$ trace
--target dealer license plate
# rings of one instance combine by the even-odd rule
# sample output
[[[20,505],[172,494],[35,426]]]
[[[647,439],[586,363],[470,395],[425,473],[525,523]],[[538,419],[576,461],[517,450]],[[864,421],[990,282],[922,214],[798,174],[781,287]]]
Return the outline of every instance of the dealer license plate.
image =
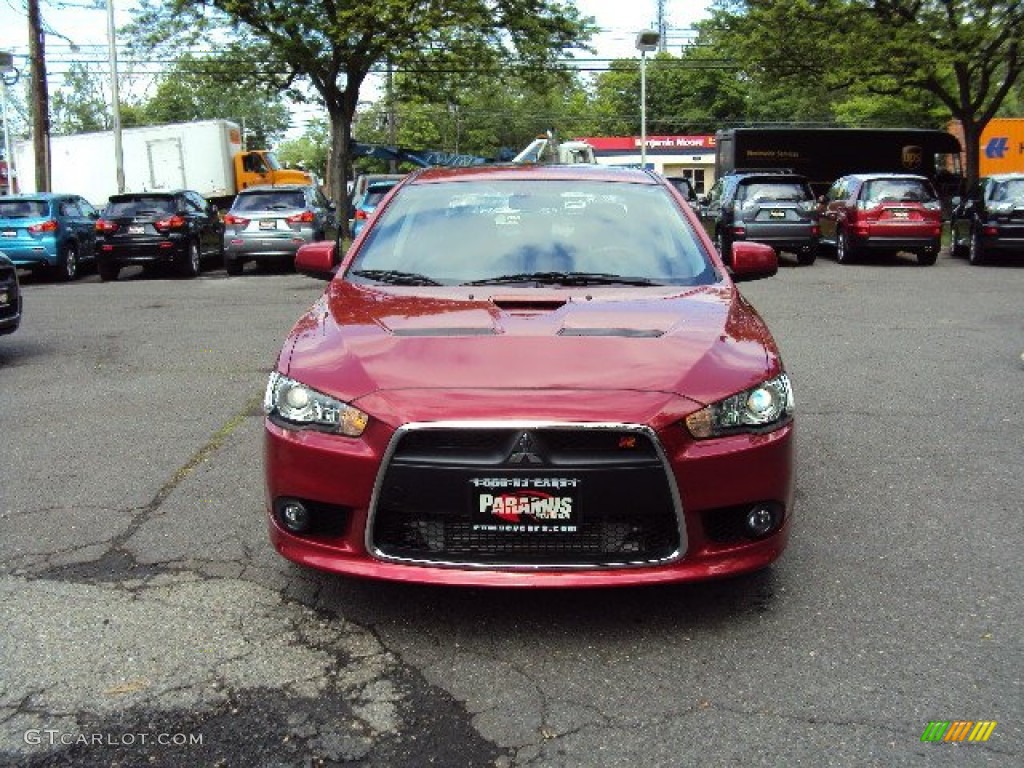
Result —
[[[273,230],[277,229],[277,220],[261,220],[258,227],[262,230]]]
[[[132,225],[128,227],[128,233],[135,235],[144,234],[144,227],[140,225]]]
[[[581,522],[580,495],[581,482],[578,478],[521,476],[497,477],[476,477],[470,480],[470,509],[474,530],[530,534],[577,533]]]
[[[15,230],[5,230],[1,233],[3,237],[15,237],[17,233],[16,232]]]
[[[770,218],[775,219],[785,219],[786,215],[784,210],[770,210]]]
[[[893,218],[900,219],[909,219],[910,215],[909,211],[905,210],[893,210],[892,213]]]

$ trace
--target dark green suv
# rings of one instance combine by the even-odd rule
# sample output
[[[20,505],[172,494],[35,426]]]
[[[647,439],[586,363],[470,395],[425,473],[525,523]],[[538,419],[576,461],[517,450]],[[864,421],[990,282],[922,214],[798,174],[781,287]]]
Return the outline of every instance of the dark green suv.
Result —
[[[816,202],[807,178],[787,171],[738,171],[721,176],[706,196],[700,199],[697,209],[703,226],[715,243],[726,264],[730,264],[732,244],[737,241],[754,241],[770,245],[779,252],[794,252],[800,265],[812,265],[817,255],[820,237]]]

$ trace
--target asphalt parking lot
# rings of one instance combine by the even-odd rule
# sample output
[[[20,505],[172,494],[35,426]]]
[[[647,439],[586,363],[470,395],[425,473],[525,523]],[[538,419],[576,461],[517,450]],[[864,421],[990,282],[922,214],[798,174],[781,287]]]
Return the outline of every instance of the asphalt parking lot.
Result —
[[[790,549],[769,571],[730,581],[667,587],[576,592],[461,590],[360,582],[303,570],[282,561],[268,546],[263,518],[260,403],[265,379],[288,328],[324,285],[296,274],[206,272],[197,280],[145,278],[130,270],[115,284],[92,275],[72,285],[26,280],[23,328],[0,340],[0,592],[0,764],[24,766],[657,766],[1018,766],[1024,763],[1022,512],[1024,508],[1024,263],[977,268],[943,254],[933,268],[910,259],[840,267],[829,257],[799,269],[789,258],[776,278],[742,286],[776,334],[794,383],[798,409],[798,503]],[[995,721],[986,742],[925,742],[921,737],[931,721]]]

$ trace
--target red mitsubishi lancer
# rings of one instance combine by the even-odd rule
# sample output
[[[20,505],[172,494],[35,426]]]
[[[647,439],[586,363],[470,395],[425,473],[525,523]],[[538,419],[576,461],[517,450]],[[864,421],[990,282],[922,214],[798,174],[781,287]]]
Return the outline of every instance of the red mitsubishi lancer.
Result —
[[[733,284],[776,273],[777,257],[769,246],[738,241],[727,270],[683,197],[657,173],[592,165],[510,166],[426,170],[410,175],[389,194],[344,256],[329,242],[306,245],[295,258],[299,270],[331,278],[325,292],[291,330],[268,382],[264,404],[267,513],[271,542],[284,557],[306,566],[354,576],[451,585],[543,587],[634,585],[706,579],[762,569],[778,558],[786,545],[793,513],[794,396],[776,344],[760,316]]]

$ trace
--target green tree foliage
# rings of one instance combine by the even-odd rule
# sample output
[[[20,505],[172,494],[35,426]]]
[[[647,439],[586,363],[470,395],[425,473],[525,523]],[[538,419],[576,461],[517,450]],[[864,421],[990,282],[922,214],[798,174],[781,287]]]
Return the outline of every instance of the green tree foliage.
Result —
[[[951,118],[963,124],[968,179],[976,179],[981,131],[1013,92],[1024,68],[1024,4],[1017,0],[750,0],[718,0],[712,20],[723,45],[731,50],[751,80],[763,87],[772,82],[790,92],[815,82],[832,107],[832,115],[849,119],[910,122],[925,127],[944,127]]]
[[[286,140],[278,144],[276,151],[278,158],[284,166],[301,168],[313,172],[319,180],[325,178],[328,157],[330,149],[330,139],[329,126],[325,120],[314,120],[309,123],[303,135],[296,139]]]
[[[329,115],[332,140],[327,179],[336,202],[341,205],[350,161],[348,148],[360,93],[368,75],[389,62],[401,71],[443,57],[464,69],[496,70],[503,65],[527,77],[548,67],[563,50],[586,40],[591,27],[572,6],[551,0],[302,0],[165,0],[163,4],[146,6],[136,28],[150,31],[149,44],[173,39],[178,46],[183,23],[198,32],[207,32],[213,23],[258,42],[268,83],[290,87],[302,81],[308,84]]]
[[[103,83],[109,78],[94,71],[86,64],[75,62],[70,65],[68,73],[64,77],[64,82],[50,97],[51,123],[51,131],[57,135],[61,135],[108,130],[111,128],[111,119],[108,99],[104,91]]]
[[[284,135],[290,123],[289,110],[279,92],[268,88],[266,83],[252,77],[257,63],[246,59],[245,50],[231,50],[212,56],[198,56],[186,53],[176,60],[170,70],[159,80],[154,94],[144,105],[144,115],[148,123],[164,123],[211,119],[229,119],[243,126],[247,147],[264,148],[272,145]]]

